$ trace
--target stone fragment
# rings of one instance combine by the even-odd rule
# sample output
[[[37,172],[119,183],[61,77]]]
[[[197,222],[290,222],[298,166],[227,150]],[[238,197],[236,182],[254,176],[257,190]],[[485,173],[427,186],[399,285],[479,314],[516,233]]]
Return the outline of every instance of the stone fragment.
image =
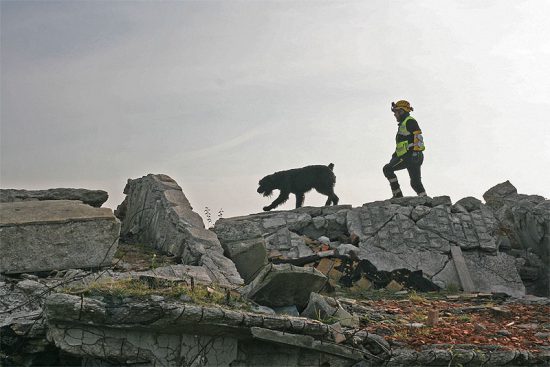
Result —
[[[339,322],[332,324],[330,327],[333,337],[334,341],[336,344],[340,344],[345,341],[346,341],[346,338],[343,332],[343,330],[340,323]]]
[[[403,285],[399,283],[394,280],[391,280],[391,281],[385,288],[390,291],[393,292],[401,291],[403,289]]]
[[[348,256],[353,259],[356,260],[366,258],[366,254],[362,253],[362,250],[358,247],[351,244],[340,244],[336,250],[336,254],[342,256]]]
[[[223,247],[227,256],[234,262],[237,269],[246,284],[250,283],[259,272],[267,263],[267,254],[265,240],[261,237],[252,239],[238,241],[234,242],[224,243]]]
[[[273,234],[266,237],[266,246],[269,251],[276,250],[283,254],[283,257],[289,259],[296,259],[313,255],[314,253],[310,247],[306,245],[305,238],[289,230],[288,228],[284,227]]]
[[[330,318],[336,313],[338,305],[334,300],[330,298],[326,298],[318,293],[312,292],[311,294],[306,308],[302,311],[301,316],[306,317],[317,320],[322,321],[326,320]]]
[[[326,297],[316,293],[312,292],[306,308],[302,311],[301,316],[322,321],[329,322],[332,320],[337,320],[342,326],[351,327],[355,327],[359,325],[359,321],[358,317],[351,314],[343,308],[337,300],[330,297]]]
[[[265,267],[255,279],[242,290],[243,294],[249,298],[262,305],[273,307],[280,307],[284,306],[295,305],[301,308],[305,307],[309,299],[311,292],[318,292],[325,284],[327,278],[314,268],[302,268],[287,264],[282,264],[278,265],[269,265]]]
[[[372,282],[365,277],[361,277],[358,281],[357,280],[351,288],[351,290],[355,292],[359,292],[370,289],[372,286]]]
[[[329,238],[325,236],[322,236],[317,239],[321,244],[325,244],[328,245],[330,244],[330,240]]]
[[[322,258],[316,268],[319,272],[320,272],[325,275],[327,275],[337,266],[338,266],[336,261],[332,259],[326,258]]]
[[[461,199],[455,203],[455,205],[459,205],[463,207],[468,212],[472,212],[480,209],[481,205],[483,205],[481,201],[478,199],[474,197],[469,196]]]
[[[428,326],[436,326],[439,321],[439,314],[438,310],[434,309],[430,309],[432,310],[428,310],[428,314],[426,324]]]
[[[497,185],[493,187],[483,194],[483,197],[487,204],[493,206],[500,204],[502,200],[513,195],[517,194],[517,190],[508,180],[504,182]]]
[[[112,258],[117,249],[120,227],[120,223],[114,216],[110,208],[94,208],[79,201],[57,200],[53,201],[29,201],[6,203],[0,203],[0,273],[17,273],[46,271],[75,268],[97,268],[111,265]]]

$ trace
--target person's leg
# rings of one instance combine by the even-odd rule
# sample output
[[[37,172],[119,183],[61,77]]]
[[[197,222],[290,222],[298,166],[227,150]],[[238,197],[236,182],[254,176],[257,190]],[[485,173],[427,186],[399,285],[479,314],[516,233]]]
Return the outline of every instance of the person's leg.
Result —
[[[384,166],[383,169],[384,176],[389,180],[390,186],[392,190],[392,197],[403,197],[397,177],[394,172],[406,168],[405,161],[404,159],[396,157],[392,157],[389,163]]]
[[[408,160],[407,168],[410,178],[410,182],[411,186],[418,196],[425,196],[427,195],[421,180],[421,166],[423,162],[423,154],[420,152]]]

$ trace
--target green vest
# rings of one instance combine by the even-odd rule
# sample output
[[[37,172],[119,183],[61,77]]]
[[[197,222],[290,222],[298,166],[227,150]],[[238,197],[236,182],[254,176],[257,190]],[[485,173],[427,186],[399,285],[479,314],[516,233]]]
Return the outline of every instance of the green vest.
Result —
[[[396,148],[395,152],[398,157],[400,157],[407,153],[409,147],[409,143],[408,138],[407,140],[399,142],[396,143]],[[399,135],[406,136],[410,135],[410,133],[407,129],[406,125],[409,120],[414,118],[413,117],[409,115],[399,124],[398,133]]]

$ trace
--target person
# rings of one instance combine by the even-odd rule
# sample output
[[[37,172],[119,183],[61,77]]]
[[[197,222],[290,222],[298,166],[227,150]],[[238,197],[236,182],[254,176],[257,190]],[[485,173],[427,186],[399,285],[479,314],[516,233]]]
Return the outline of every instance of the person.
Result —
[[[423,152],[425,149],[422,133],[417,121],[409,114],[414,109],[407,100],[401,100],[391,104],[391,109],[398,123],[398,129],[396,137],[396,148],[389,163],[383,167],[384,176],[388,179],[392,192],[392,198],[404,197],[403,196],[395,171],[407,168],[410,178],[410,182],[411,186],[418,196],[425,196],[427,195],[421,180],[421,168],[424,158]]]

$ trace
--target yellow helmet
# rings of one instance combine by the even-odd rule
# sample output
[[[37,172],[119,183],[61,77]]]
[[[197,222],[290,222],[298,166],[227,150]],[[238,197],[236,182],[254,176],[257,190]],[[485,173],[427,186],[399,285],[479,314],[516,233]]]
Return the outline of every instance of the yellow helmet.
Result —
[[[400,100],[397,102],[392,102],[392,106],[391,109],[394,113],[396,111],[394,110],[400,109],[406,112],[410,112],[414,110],[413,108],[408,101],[404,100]]]

